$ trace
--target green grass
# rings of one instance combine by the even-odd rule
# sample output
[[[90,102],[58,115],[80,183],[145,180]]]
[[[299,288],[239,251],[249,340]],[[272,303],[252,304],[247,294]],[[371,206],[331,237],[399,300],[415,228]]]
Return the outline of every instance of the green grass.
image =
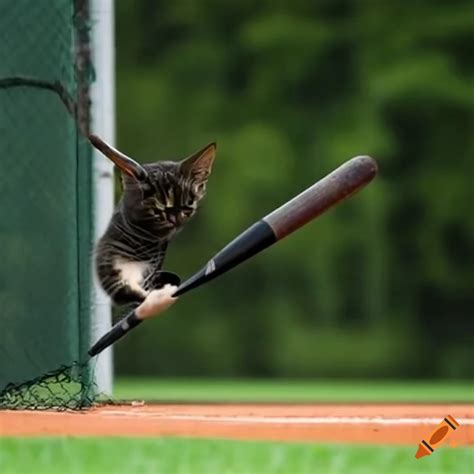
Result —
[[[440,448],[430,456],[417,460],[413,457],[417,447],[388,447],[297,444],[175,439],[88,438],[84,439],[73,438],[25,439],[6,438],[0,440],[0,473],[5,474],[132,474],[163,473],[198,474],[265,473],[297,474],[301,473],[344,474],[472,474],[474,450],[465,448]]]
[[[117,378],[114,393],[114,398],[127,400],[131,399],[161,401],[237,401],[276,402],[280,401],[301,402],[474,402],[474,386],[471,382],[385,381],[339,381],[319,380],[315,381],[277,380],[165,379],[133,378]]]

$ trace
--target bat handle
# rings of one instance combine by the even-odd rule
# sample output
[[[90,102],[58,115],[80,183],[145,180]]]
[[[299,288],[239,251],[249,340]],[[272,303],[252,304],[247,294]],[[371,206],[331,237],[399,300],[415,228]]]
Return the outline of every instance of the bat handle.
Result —
[[[126,335],[131,330],[144,321],[138,317],[134,310],[113,326],[111,330],[101,337],[88,352],[89,356],[93,357]],[[158,270],[152,276],[155,289],[159,289],[163,287],[167,284],[178,286],[181,280],[179,276],[171,272]]]
[[[140,324],[143,320],[139,319],[135,313],[135,311],[131,311],[128,315],[113,326],[111,330],[99,339],[92,347],[88,352],[89,356],[93,357],[100,353],[108,347],[123,337],[131,330]]]

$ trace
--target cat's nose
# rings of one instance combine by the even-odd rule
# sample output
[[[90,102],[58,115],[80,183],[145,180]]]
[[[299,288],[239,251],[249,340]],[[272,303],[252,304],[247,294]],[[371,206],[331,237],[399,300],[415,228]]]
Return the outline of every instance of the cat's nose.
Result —
[[[168,216],[168,220],[174,225],[177,225],[178,223],[178,218],[177,214],[173,214],[171,212]]]

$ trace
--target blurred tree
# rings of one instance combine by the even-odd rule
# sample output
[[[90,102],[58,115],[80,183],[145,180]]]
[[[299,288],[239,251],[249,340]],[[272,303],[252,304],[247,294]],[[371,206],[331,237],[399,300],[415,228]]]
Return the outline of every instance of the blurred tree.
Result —
[[[138,332],[118,347],[118,370],[122,373],[190,375],[379,376],[471,376],[470,356],[474,295],[473,254],[474,222],[470,216],[473,199],[473,111],[472,64],[468,44],[473,32],[474,7],[470,1],[379,2],[354,0],[286,1],[173,1],[117,1],[118,135],[120,148],[143,161],[183,157],[214,138],[218,141],[218,157],[202,211],[170,248],[167,266],[187,277],[210,256],[245,227],[355,154],[371,154],[379,160],[381,171],[378,181],[364,192],[299,233],[221,279],[183,299],[170,315]]]

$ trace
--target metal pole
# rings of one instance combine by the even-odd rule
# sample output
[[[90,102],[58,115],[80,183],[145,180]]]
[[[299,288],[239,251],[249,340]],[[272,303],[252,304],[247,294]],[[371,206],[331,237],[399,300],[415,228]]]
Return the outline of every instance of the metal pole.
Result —
[[[96,77],[91,86],[91,99],[92,103],[91,114],[91,131],[102,137],[110,143],[115,144],[115,55],[114,32],[114,0],[91,0],[91,17],[92,29],[91,33],[92,53],[92,60]],[[113,164],[94,150],[92,157],[93,161],[94,199],[94,241],[96,242],[104,232],[112,214],[114,205],[114,195]],[[99,286],[94,270],[93,283],[91,329],[91,340],[96,340],[111,329],[111,306],[109,298]],[[100,393],[111,394],[113,385],[113,368],[112,351],[108,349],[99,356],[96,363],[94,378]]]

